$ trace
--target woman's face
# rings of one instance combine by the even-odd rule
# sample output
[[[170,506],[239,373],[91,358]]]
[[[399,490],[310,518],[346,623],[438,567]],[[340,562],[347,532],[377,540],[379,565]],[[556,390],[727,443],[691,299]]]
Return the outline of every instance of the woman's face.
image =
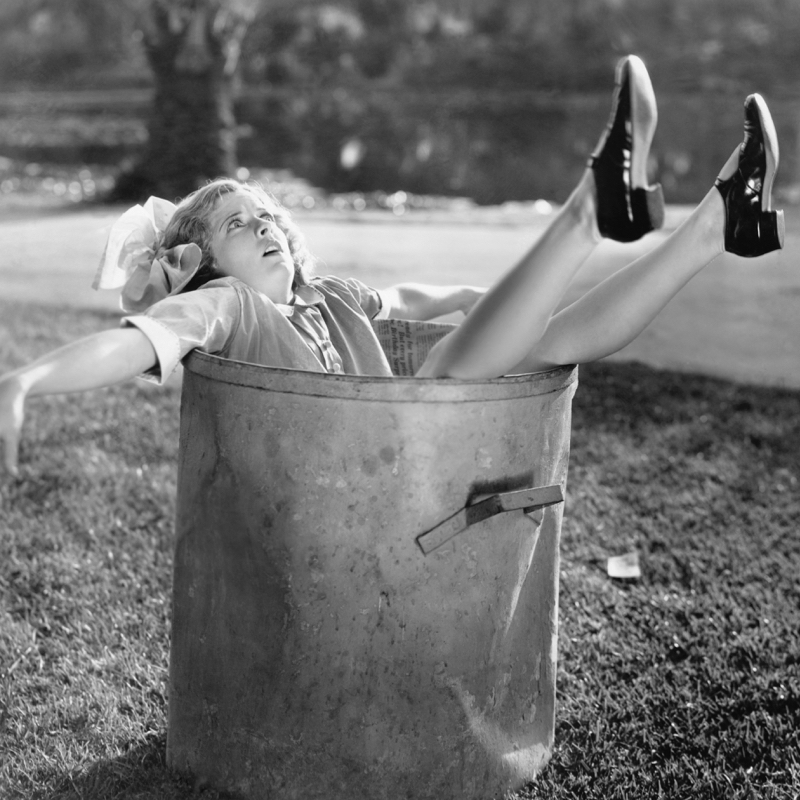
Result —
[[[291,300],[294,275],[294,263],[286,236],[277,224],[274,215],[275,209],[248,192],[238,190],[222,196],[208,221],[211,232],[211,251],[215,259],[217,270],[224,275],[239,279],[274,302],[286,304]]]

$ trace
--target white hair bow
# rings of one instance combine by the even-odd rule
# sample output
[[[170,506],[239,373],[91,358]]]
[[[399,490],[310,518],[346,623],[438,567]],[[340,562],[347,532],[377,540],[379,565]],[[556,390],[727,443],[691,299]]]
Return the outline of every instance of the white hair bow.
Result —
[[[112,226],[102,258],[92,286],[96,289],[114,289],[122,287],[119,306],[127,313],[139,313],[163,298],[181,291],[196,273],[202,258],[202,252],[198,245],[192,243],[179,245],[169,250],[156,250],[157,245],[176,209],[174,203],[151,196],[143,206],[137,205],[127,210]]]

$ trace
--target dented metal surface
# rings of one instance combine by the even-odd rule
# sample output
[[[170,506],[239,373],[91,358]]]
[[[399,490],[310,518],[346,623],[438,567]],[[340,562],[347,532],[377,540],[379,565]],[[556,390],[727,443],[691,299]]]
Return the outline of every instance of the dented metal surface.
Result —
[[[197,354],[187,364],[182,405],[168,744],[169,764],[251,798],[472,798],[484,800],[532,779],[551,756],[554,732],[559,530],[563,505],[550,493],[553,504],[528,516],[529,504],[475,522],[429,554],[422,553],[416,538],[484,498],[536,487],[566,487],[571,404],[578,371],[570,369],[484,382],[355,378],[273,370]]]

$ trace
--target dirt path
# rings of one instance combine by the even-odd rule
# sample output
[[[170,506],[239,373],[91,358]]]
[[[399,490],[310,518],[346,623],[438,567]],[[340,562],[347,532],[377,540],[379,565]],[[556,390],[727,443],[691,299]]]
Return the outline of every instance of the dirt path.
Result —
[[[640,361],[659,367],[709,374],[743,382],[800,388],[800,260],[800,211],[787,209],[787,240],[785,250],[756,262],[730,257],[720,259],[691,282],[643,334],[614,358]],[[496,209],[479,209],[458,214],[395,218],[387,214],[344,216],[311,213],[298,216],[313,251],[325,259],[317,271],[357,277],[380,288],[404,280],[437,283],[491,284],[524,251],[548,219],[523,213],[509,214]],[[114,293],[95,293],[90,287],[108,228],[122,210],[105,208],[23,216],[0,221],[0,281],[4,300],[72,305],[81,308],[117,309]],[[569,302],[630,258],[652,246],[663,234],[659,232],[630,247],[605,242],[579,275],[567,297]],[[682,218],[686,209],[670,208],[667,224],[670,229]]]

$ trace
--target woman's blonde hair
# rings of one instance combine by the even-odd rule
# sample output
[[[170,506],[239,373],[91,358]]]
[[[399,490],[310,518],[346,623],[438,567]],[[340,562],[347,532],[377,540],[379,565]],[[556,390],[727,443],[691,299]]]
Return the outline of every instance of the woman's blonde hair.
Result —
[[[293,288],[307,284],[313,270],[314,260],[306,245],[304,237],[292,219],[289,211],[272,195],[256,183],[244,183],[231,179],[223,178],[212,181],[189,195],[180,202],[161,239],[160,248],[167,250],[181,244],[196,243],[202,251],[202,259],[198,271],[183,291],[190,291],[215,278],[220,277],[211,248],[212,232],[208,224],[209,218],[221,198],[230,193],[245,192],[272,212],[278,226],[286,236],[294,263],[294,277]]]

